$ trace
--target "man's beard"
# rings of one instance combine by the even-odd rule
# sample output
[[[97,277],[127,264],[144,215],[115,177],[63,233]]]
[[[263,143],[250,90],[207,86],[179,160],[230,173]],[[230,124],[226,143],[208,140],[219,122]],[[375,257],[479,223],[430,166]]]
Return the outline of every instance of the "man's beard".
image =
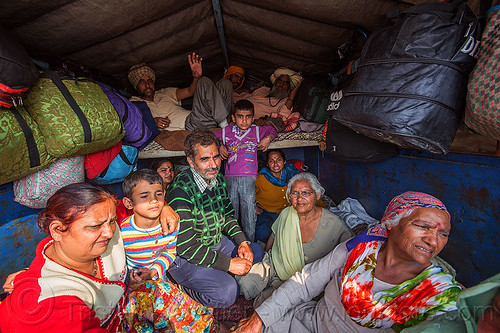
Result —
[[[209,181],[216,178],[220,170],[220,166],[216,168],[210,168],[202,170],[195,164],[194,163],[194,168],[197,173],[204,179]],[[207,172],[214,171],[212,170],[217,170],[216,176],[212,178],[207,177],[206,174]]]
[[[275,86],[273,86],[270,91],[269,96],[272,97],[279,99],[282,99],[288,96],[290,91],[290,89],[286,90],[279,89]]]
[[[154,95],[154,90],[152,89],[146,89],[148,90],[144,90],[140,96],[140,97],[145,98],[152,98]]]

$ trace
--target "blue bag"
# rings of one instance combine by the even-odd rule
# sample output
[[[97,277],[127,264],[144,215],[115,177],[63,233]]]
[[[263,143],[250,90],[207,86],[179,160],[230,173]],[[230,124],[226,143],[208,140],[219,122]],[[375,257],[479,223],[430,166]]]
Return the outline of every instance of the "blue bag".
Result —
[[[118,155],[114,158],[106,169],[94,179],[97,183],[105,185],[117,183],[121,182],[132,172],[137,170],[138,149],[132,146],[127,145],[123,145],[121,150]]]

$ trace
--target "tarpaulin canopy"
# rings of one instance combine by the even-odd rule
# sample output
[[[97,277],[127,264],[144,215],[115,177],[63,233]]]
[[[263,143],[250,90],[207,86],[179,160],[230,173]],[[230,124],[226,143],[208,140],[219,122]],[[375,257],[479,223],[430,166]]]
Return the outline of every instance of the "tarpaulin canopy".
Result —
[[[364,34],[368,35],[378,27],[388,25],[387,12],[396,9],[403,10],[414,4],[424,2],[420,0],[316,0],[312,1],[294,0],[271,1],[259,0],[160,0],[3,0],[0,12],[0,24],[12,32],[27,49],[31,57],[53,64],[61,64],[68,61],[112,78],[119,88],[129,88],[126,76],[128,69],[134,64],[146,61],[156,72],[158,88],[168,86],[185,86],[190,83],[191,75],[186,56],[193,51],[203,56],[203,74],[215,79],[220,78],[228,65],[236,65],[244,67],[250,80],[267,82],[274,68],[284,66],[300,71],[307,75],[331,73],[345,66],[346,61],[359,53],[364,41]],[[468,0],[469,6],[477,13],[480,0]]]

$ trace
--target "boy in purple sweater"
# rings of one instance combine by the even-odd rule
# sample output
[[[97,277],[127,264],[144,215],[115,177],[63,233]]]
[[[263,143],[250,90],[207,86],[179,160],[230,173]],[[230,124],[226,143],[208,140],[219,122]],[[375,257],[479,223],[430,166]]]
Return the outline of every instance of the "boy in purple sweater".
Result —
[[[277,133],[274,127],[270,126],[257,126],[253,124],[254,114],[254,105],[249,101],[244,99],[236,102],[233,109],[232,120],[235,124],[226,127],[214,133],[223,143],[220,153],[223,158],[227,158],[225,173],[226,182],[228,187],[228,194],[234,209],[234,215],[237,219],[241,211],[241,216],[240,225],[250,241],[254,241],[256,218],[255,195],[255,182],[258,171],[257,151],[260,147],[265,152],[272,141],[277,137]]]

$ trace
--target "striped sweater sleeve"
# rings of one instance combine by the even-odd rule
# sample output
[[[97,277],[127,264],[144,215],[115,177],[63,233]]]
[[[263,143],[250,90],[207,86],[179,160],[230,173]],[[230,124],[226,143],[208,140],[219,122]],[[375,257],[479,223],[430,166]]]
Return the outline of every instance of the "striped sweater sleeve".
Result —
[[[161,253],[159,257],[154,261],[150,268],[156,270],[159,278],[166,281],[165,275],[167,270],[175,259],[176,255],[177,231],[164,237],[168,239],[167,243],[161,248]]]

